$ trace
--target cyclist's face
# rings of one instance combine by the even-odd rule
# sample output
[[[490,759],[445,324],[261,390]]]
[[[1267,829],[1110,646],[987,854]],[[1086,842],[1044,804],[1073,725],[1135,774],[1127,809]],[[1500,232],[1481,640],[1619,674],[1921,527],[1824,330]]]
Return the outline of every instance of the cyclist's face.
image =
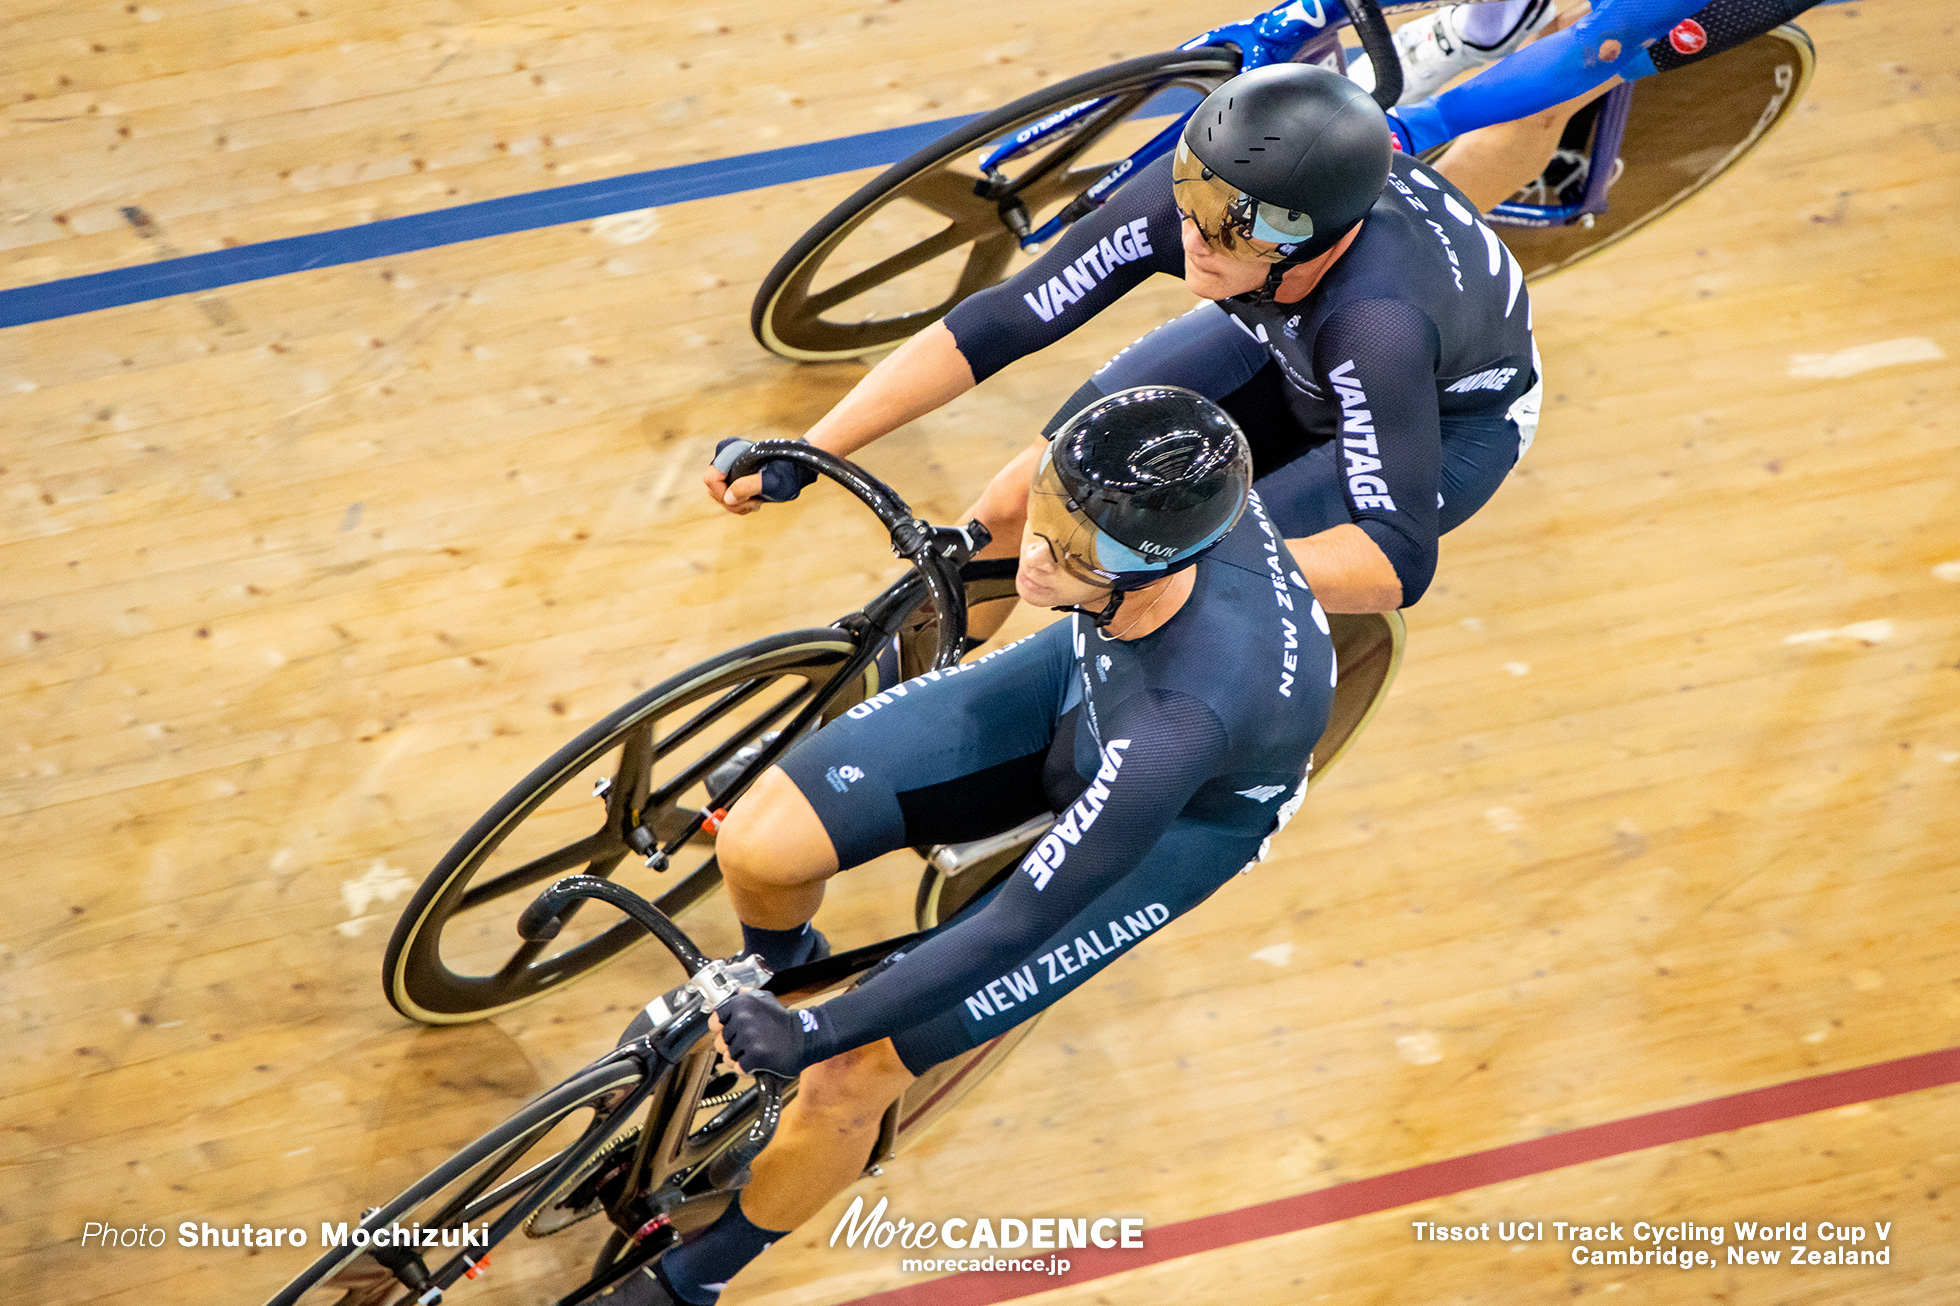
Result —
[[[1089,534],[1071,512],[1060,494],[1042,489],[1039,472],[1029,496],[1027,518],[1022,537],[1016,583],[1021,598],[1034,605],[1050,607],[1072,605],[1087,606],[1104,601],[1111,587],[1109,579],[1099,574],[1093,562],[1093,545],[1085,537]]]
[[[1173,162],[1173,197],[1186,226],[1188,251],[1193,230],[1203,246],[1214,255],[1243,263],[1268,264],[1283,261],[1300,242],[1312,238],[1312,218],[1256,201],[1211,172],[1182,139]]]
[[[1214,301],[1252,292],[1263,285],[1268,274],[1268,264],[1243,261],[1217,251],[1206,243],[1197,224],[1187,216],[1182,223],[1181,235],[1185,262],[1184,278],[1190,291],[1200,298]]]
[[[1077,578],[1055,562],[1056,550],[1046,538],[1034,532],[1031,525],[1024,532],[1015,586],[1020,598],[1031,605],[1050,608],[1067,606],[1098,607],[1106,601],[1111,589],[1108,584],[1090,584]]]

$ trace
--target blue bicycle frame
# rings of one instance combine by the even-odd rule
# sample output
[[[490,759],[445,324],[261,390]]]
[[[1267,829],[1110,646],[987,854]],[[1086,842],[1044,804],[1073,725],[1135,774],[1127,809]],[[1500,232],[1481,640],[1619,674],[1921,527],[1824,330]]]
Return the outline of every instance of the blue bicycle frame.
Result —
[[[1291,0],[1251,19],[1217,27],[1177,47],[1185,51],[1210,46],[1229,46],[1241,53],[1241,72],[1282,61],[1315,64],[1343,74],[1347,63],[1339,32],[1353,21],[1341,0]],[[1606,96],[1593,139],[1586,192],[1578,204],[1550,206],[1502,203],[1485,216],[1495,225],[1550,227],[1585,221],[1606,209],[1606,194],[1625,128],[1633,86],[1624,83]],[[1173,121],[1141,148],[1113,166],[1076,199],[1042,225],[1017,233],[1022,249],[1033,250],[1106,201],[1124,180],[1170,151],[1200,99],[1192,92],[1169,91],[1154,98],[1144,113],[1171,116]],[[1110,99],[1104,97],[1073,104],[1027,127],[997,145],[979,164],[982,175],[998,179],[1001,165],[1068,136]],[[1383,4],[1384,12],[1431,8],[1433,3]]]

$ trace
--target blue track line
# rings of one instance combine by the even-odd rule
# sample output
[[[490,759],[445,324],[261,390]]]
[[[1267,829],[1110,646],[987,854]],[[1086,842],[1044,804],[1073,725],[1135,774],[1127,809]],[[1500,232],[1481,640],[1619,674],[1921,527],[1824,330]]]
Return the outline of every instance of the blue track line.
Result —
[[[965,115],[828,140],[554,188],[317,233],[181,257],[0,291],[0,328],[33,323],[177,295],[611,215],[622,212],[720,196],[894,163],[980,115]],[[1181,88],[1160,92],[1138,117],[1164,116],[1187,111],[1199,99],[1194,92]],[[1821,0],[1820,8],[1856,0]]]
[[[327,231],[186,256],[0,291],[0,327],[22,325],[170,296],[606,216],[621,212],[720,196],[897,162],[971,119],[974,114],[554,188]]]

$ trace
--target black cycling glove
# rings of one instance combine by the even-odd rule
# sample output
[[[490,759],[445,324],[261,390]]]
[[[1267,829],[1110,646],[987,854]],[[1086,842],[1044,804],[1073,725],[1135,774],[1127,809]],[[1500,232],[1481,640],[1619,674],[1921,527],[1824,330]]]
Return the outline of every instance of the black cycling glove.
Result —
[[[724,1041],[737,1063],[747,1072],[770,1071],[792,1079],[811,1061],[806,1044],[804,1013],[783,1008],[775,996],[764,992],[750,992],[733,997],[716,1011]]]
[[[762,491],[759,497],[764,502],[778,503],[795,500],[803,489],[814,483],[819,477],[817,471],[801,463],[779,458],[765,463],[761,469]],[[728,437],[719,441],[714,449],[717,455],[740,437]]]

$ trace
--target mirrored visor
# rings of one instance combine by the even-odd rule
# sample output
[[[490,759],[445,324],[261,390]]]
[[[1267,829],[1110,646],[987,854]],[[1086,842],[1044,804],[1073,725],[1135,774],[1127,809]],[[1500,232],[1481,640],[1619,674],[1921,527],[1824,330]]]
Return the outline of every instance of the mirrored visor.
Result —
[[[1028,507],[1031,533],[1046,543],[1056,565],[1073,578],[1088,584],[1104,587],[1111,586],[1118,577],[1097,565],[1097,540],[1101,533],[1075,506],[1063,488],[1054,465],[1053,443],[1044,452],[1032,484]]]
[[[1104,587],[1170,569],[1173,557],[1148,555],[1128,546],[1097,525],[1066,493],[1054,464],[1054,442],[1043,453],[1032,484],[1029,502],[1031,532],[1046,542],[1054,560],[1065,572],[1082,582]]]
[[[1173,164],[1173,195],[1180,212],[1195,223],[1208,246],[1242,261],[1278,262],[1292,254],[1299,245],[1313,239],[1314,229],[1310,214],[1259,201],[1221,179],[1180,139]]]

